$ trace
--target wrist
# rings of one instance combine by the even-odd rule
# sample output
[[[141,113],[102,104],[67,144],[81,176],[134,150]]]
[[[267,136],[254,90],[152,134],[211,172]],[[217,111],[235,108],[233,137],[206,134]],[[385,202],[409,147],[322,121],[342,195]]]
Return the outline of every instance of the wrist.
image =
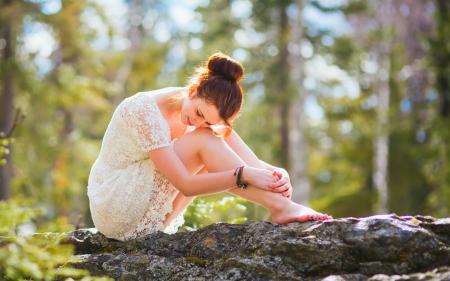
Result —
[[[246,166],[240,166],[235,170],[234,175],[236,178],[236,183],[237,187],[244,189],[247,188],[247,183],[244,179],[243,171]]]
[[[248,184],[250,179],[249,174],[251,167],[247,166],[243,166],[245,167],[242,169],[241,177],[241,181],[246,184]]]

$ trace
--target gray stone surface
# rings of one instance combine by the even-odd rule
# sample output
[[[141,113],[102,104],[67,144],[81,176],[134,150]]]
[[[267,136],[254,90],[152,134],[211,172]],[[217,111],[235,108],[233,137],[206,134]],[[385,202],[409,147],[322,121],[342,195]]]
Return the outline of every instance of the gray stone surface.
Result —
[[[320,222],[292,223],[285,225],[251,221],[240,225],[217,223],[193,232],[183,232],[170,235],[162,233],[156,233],[134,241],[122,242],[108,239],[94,229],[81,229],[69,233],[66,243],[75,245],[78,261],[72,262],[75,267],[89,270],[94,275],[112,277],[116,280],[319,280],[323,281],[342,280],[450,280],[450,218],[441,219],[419,216],[414,217],[408,216],[384,215],[361,218],[349,218]]]

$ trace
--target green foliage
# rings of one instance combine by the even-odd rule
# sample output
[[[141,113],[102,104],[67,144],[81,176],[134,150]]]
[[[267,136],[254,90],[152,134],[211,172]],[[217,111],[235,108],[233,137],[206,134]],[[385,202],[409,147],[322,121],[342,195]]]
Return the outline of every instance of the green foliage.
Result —
[[[90,277],[88,271],[76,269],[63,265],[73,258],[73,249],[72,245],[63,245],[59,243],[64,237],[64,235],[51,233],[22,236],[18,234],[18,226],[31,223],[38,215],[43,213],[42,209],[31,207],[32,200],[24,198],[17,198],[0,202],[0,237],[0,279],[5,280],[62,280],[63,277],[71,277],[65,280],[101,281],[112,280],[107,278]],[[51,228],[53,230],[67,230],[67,225],[55,222]]]
[[[348,1],[346,6],[342,7],[341,10],[343,12],[346,14],[354,14],[364,12],[368,10],[369,9],[367,1],[361,0],[350,0],[352,1]]]
[[[219,213],[222,221],[229,223],[236,224],[245,222],[248,219],[244,216],[236,216],[237,214],[245,212],[248,209],[242,204],[246,203],[246,200],[233,196],[228,196],[224,197],[219,200],[216,196],[207,196],[210,198],[204,197],[197,197],[188,207],[184,216],[185,222],[184,228],[187,230],[194,230],[203,227],[212,223],[217,222],[216,218]]]
[[[431,185],[431,190],[426,202],[426,208],[429,213],[437,216],[447,216],[450,212],[450,147],[449,143],[450,137],[450,71],[450,41],[448,35],[450,28],[450,23],[449,19],[450,11],[450,6],[448,1],[436,1],[436,7],[434,15],[436,26],[431,35],[426,38],[424,45],[429,47],[427,54],[427,62],[433,72],[434,87],[434,91],[430,91],[429,98],[431,102],[427,108],[427,118],[423,125],[423,131],[427,136],[427,141],[421,149],[417,148],[416,151],[423,163],[422,167],[424,175]]]
[[[449,143],[450,137],[450,129],[446,120],[436,119],[430,126],[430,135],[425,149],[416,152],[420,153],[421,158],[424,163],[422,167],[426,179],[432,184],[430,194],[427,198],[426,205],[427,212],[436,216],[447,216],[450,212],[450,147]]]
[[[13,143],[14,143],[14,139],[12,138],[5,138],[2,134],[4,133],[0,133],[0,166],[6,164],[6,159],[3,158],[7,155],[9,155],[10,151],[8,147]]]
[[[17,234],[17,226],[20,225],[25,224],[36,218],[40,214],[44,213],[43,209],[25,207],[31,205],[33,201],[30,199],[20,198],[4,201],[0,201],[0,215],[2,219],[0,222],[0,236],[4,236],[13,234]]]
[[[309,161],[309,175],[313,188],[312,206],[336,216],[368,215],[372,213],[371,209],[377,197],[372,187],[373,143],[375,132],[376,113],[374,99],[377,94],[378,73],[369,71],[364,65],[374,62],[380,68],[380,58],[376,56],[378,45],[390,44],[390,68],[388,73],[390,96],[389,123],[385,128],[389,134],[388,184],[389,190],[389,212],[400,214],[431,214],[437,216],[449,216],[448,177],[448,144],[449,136],[447,132],[448,122],[438,116],[440,106],[434,89],[439,89],[438,69],[444,65],[449,55],[446,33],[436,27],[436,32],[430,33],[431,27],[424,28],[429,22],[413,20],[396,11],[391,20],[391,27],[385,28],[386,22],[380,22],[376,15],[380,9],[379,5],[384,5],[383,1],[349,1],[348,5],[340,10],[358,26],[353,32],[334,39],[334,45],[323,48],[320,40],[314,40],[315,46],[321,55],[329,57],[328,62],[338,66],[360,83],[361,96],[353,100],[345,98],[335,99],[331,93],[340,84],[335,81],[317,81],[316,89],[318,101],[325,113],[325,118],[316,126],[310,126],[309,133],[310,154]],[[432,11],[425,8],[430,6],[431,2],[416,2],[408,8],[429,18]],[[352,124],[350,132],[342,133],[342,123]],[[428,59],[434,67],[426,67],[425,51],[428,53]],[[443,71],[440,77],[448,77],[448,73]],[[442,13],[443,9],[435,9],[436,14]],[[449,24],[447,16],[442,24]],[[424,37],[427,42],[417,40]],[[420,139],[420,134],[426,137]]]

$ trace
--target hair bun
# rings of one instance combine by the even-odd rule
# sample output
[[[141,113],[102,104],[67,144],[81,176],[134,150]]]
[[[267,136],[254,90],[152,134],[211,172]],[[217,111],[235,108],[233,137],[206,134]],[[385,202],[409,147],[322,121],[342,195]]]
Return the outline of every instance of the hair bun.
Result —
[[[230,57],[220,52],[218,52],[211,55],[208,60],[207,66],[209,71],[213,72],[215,74],[225,76],[226,78],[234,80],[238,82],[243,79],[244,73],[244,69],[242,65],[238,62]]]

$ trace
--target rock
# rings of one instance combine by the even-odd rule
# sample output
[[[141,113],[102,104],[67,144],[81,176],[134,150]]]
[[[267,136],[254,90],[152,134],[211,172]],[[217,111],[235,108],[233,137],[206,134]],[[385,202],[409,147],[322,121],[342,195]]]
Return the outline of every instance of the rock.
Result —
[[[94,229],[82,229],[68,233],[66,242],[74,245],[79,259],[71,264],[77,268],[85,269],[97,276],[108,276],[118,280],[313,280],[319,281],[346,280],[450,280],[450,218],[436,219],[431,217],[384,215],[361,218],[349,218],[318,222],[292,223],[285,225],[252,221],[237,225],[222,223],[217,223],[192,232],[182,232],[170,235],[159,232],[133,241],[123,242],[108,239]]]

